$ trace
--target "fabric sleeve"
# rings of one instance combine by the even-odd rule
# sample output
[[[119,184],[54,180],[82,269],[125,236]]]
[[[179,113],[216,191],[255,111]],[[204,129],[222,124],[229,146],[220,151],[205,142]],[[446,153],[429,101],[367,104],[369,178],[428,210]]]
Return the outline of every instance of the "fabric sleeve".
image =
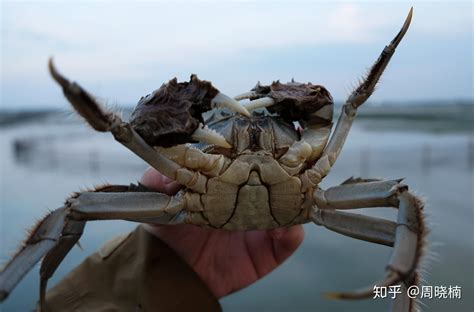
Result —
[[[131,233],[115,238],[104,245],[100,250],[89,257],[64,278],[47,293],[46,299],[48,311],[138,311],[222,311],[221,307],[218,301],[197,274],[166,244],[139,226]]]

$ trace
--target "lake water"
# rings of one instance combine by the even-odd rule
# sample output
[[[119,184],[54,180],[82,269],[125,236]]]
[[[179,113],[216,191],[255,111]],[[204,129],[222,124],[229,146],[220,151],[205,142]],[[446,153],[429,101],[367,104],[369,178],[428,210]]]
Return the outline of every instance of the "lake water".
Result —
[[[427,199],[426,212],[430,229],[429,241],[430,253],[425,265],[427,285],[440,286],[459,285],[462,289],[462,299],[435,299],[423,301],[427,311],[473,311],[474,219],[473,135],[469,131],[451,132],[423,132],[411,122],[387,131],[380,120],[375,128],[369,119],[357,121],[335,166],[323,184],[324,188],[339,184],[350,176],[381,177],[388,179],[404,178],[409,186]],[[79,124],[63,125],[44,123],[30,123],[0,129],[0,160],[1,170],[0,193],[0,225],[1,263],[5,262],[25,237],[25,231],[50,209],[58,208],[70,192],[106,182],[124,184],[137,181],[146,167],[143,162],[113,140],[109,134],[99,134]],[[388,300],[340,301],[328,301],[321,294],[328,291],[350,290],[365,286],[382,277],[391,252],[390,248],[355,240],[308,223],[305,227],[306,237],[300,249],[278,269],[255,284],[221,300],[225,311],[378,311],[387,310]],[[75,247],[58,269],[49,286],[53,284],[113,235],[135,228],[136,224],[118,221],[89,222],[81,240],[82,250]],[[17,287],[6,302],[0,307],[0,311],[30,311],[38,300],[39,269],[37,265]],[[390,218],[395,218],[395,211],[388,209],[371,209],[369,214]],[[36,143],[30,146],[29,140]],[[417,132],[410,131],[412,126]]]

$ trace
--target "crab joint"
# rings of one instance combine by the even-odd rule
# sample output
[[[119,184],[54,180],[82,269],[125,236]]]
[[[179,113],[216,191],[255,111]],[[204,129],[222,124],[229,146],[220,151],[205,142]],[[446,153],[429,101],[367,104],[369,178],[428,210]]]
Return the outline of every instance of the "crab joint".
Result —
[[[242,106],[239,102],[222,93],[218,93],[212,100],[212,103],[213,107],[225,107],[231,110],[241,114],[245,116],[250,117],[250,114],[246,108]]]

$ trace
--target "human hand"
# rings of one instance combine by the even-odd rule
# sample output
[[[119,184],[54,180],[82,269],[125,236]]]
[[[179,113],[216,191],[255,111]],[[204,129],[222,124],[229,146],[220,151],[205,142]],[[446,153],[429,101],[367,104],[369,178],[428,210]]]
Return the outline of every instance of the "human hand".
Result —
[[[304,236],[303,226],[299,225],[271,230],[251,231],[231,231],[201,228],[193,225],[171,225],[165,226],[145,225],[146,230],[158,237],[173,249],[199,275],[216,297],[220,298],[245,287],[255,282],[273,270],[292,254],[294,253],[303,240]],[[164,176],[150,167],[143,175],[141,183],[148,187],[169,195],[175,194],[182,186]]]

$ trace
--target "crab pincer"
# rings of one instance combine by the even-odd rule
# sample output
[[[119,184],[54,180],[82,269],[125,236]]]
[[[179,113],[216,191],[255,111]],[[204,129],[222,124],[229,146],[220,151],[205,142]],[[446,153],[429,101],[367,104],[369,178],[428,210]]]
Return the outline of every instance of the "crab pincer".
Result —
[[[214,108],[226,108],[248,117],[251,115],[240,103],[220,92],[208,81],[201,80],[195,75],[191,75],[189,82],[179,82],[174,78],[149,95],[141,98],[132,114],[130,124],[150,146],[170,147],[175,145],[198,141],[216,145],[227,148],[231,147],[224,137],[205,126],[202,114]]]

